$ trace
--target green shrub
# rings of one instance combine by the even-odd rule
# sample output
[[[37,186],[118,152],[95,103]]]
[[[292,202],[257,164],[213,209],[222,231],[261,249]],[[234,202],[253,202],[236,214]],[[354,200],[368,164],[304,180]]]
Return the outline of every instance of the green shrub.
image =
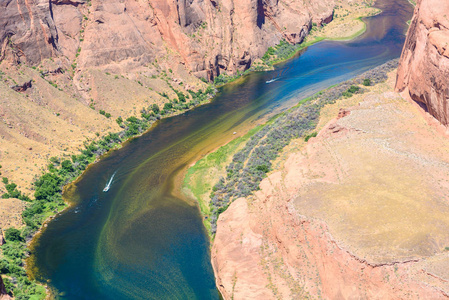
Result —
[[[185,102],[186,100],[186,99],[185,95],[181,92],[177,92],[178,100],[181,102]]]
[[[371,80],[367,78],[368,79],[364,79],[362,84],[365,86],[370,86],[371,84]]]
[[[269,167],[265,165],[260,165],[256,167],[256,169],[265,173],[269,172]]]
[[[213,94],[214,92],[214,88],[213,87],[209,85],[206,89],[205,93],[208,94]]]
[[[140,121],[134,116],[132,116],[128,118],[127,117],[126,121],[132,123],[137,123]]]
[[[34,183],[36,190],[34,195],[37,200],[45,200],[50,201],[52,196],[53,196],[61,191],[61,186],[62,180],[57,174],[53,173],[46,173]]]
[[[264,55],[263,54],[262,60],[267,60],[271,57],[270,56],[274,55],[276,51],[273,47],[269,47]]]
[[[51,163],[55,165],[59,165],[60,163],[60,159],[57,157],[51,157],[50,160]]]
[[[158,105],[157,104],[153,104],[151,107],[151,110],[156,114],[158,114],[160,111],[160,109]]]
[[[3,259],[1,260],[0,261],[0,273],[3,274],[8,274],[10,272],[10,268],[9,263],[7,260]]]
[[[29,197],[22,194],[17,188],[17,184],[11,182],[5,177],[4,176],[2,180],[5,185],[5,189],[7,190],[7,193],[4,193],[1,197],[2,199],[17,198],[24,201],[30,201],[30,199]]]
[[[62,169],[68,172],[73,172],[74,170],[72,163],[68,160],[64,160],[61,164]]]
[[[21,241],[22,239],[20,232],[18,229],[12,227],[5,230],[5,239],[8,241],[14,242],[17,241]]]
[[[346,91],[342,93],[342,96],[345,98],[349,98],[353,96],[353,94],[348,91]]]
[[[123,120],[122,117],[118,117],[116,120],[117,123],[121,128],[123,124]]]
[[[309,139],[313,137],[316,137],[317,136],[317,132],[314,132],[306,136],[305,137],[305,142],[308,142]]]
[[[348,90],[348,92],[353,93],[355,93],[359,91],[360,89],[360,87],[353,85],[352,84]]]

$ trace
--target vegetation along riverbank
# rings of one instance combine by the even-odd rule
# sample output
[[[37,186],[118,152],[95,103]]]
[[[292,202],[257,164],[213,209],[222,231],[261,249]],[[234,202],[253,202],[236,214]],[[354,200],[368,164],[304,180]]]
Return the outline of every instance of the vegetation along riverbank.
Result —
[[[6,199],[17,198],[28,203],[21,216],[25,226],[19,229],[11,228],[5,231],[6,242],[2,247],[2,265],[1,272],[4,276],[4,281],[8,292],[18,299],[32,297],[45,297],[45,289],[34,281],[29,279],[25,270],[25,261],[28,254],[27,244],[38,230],[44,225],[46,220],[64,209],[68,205],[63,201],[62,192],[65,186],[80,176],[90,163],[94,162],[111,149],[116,149],[123,142],[144,132],[150,128],[154,122],[163,117],[175,115],[209,100],[214,93],[214,87],[209,85],[207,88],[182,92],[168,83],[171,96],[163,92],[159,93],[161,97],[166,99],[164,105],[153,104],[140,110],[141,118],[131,116],[126,118],[118,117],[113,119],[123,130],[117,133],[97,133],[95,138],[86,140],[80,153],[69,156],[52,156],[42,175],[34,179],[30,189],[23,189],[10,178],[4,177],[3,181],[5,192],[2,197]],[[353,3],[346,5],[343,1],[336,9],[334,22],[319,28],[315,23],[308,39],[300,45],[293,46],[284,41],[269,49],[264,57],[249,70],[254,71],[269,69],[275,64],[293,57],[297,52],[314,43],[323,39],[328,39],[332,34],[336,38],[354,37],[363,32],[364,24],[360,21],[360,17],[374,14],[377,10],[364,6],[359,6]],[[358,21],[359,29],[335,30],[339,32],[344,32],[346,36],[336,36],[331,30],[345,23],[350,19]],[[45,81],[60,92],[67,87],[52,82],[47,76],[53,76],[45,74],[35,81]],[[218,86],[228,81],[226,76],[218,76],[214,84]],[[110,121],[111,113],[100,109],[99,114],[106,120]],[[226,205],[216,206],[212,211],[213,216],[224,210]],[[261,126],[248,134],[245,138],[250,138],[252,134],[265,130],[266,126]],[[262,174],[268,170],[269,166],[259,165],[255,168]],[[244,146],[244,140],[240,140],[235,144],[236,150]],[[106,76],[118,81],[123,79],[105,72]],[[43,74],[38,67],[24,72],[34,72]],[[95,112],[95,103],[91,102],[90,106]],[[142,86],[146,83],[138,81],[138,85]],[[55,117],[59,117],[59,113],[55,113]],[[21,226],[19,221],[16,226]],[[214,230],[214,225],[209,229]]]
[[[340,99],[350,97],[354,94],[364,92],[364,86],[369,86],[385,81],[389,72],[397,67],[398,60],[394,60],[369,71],[355,78],[323,91],[309,98],[301,100],[298,105],[275,117],[265,124],[255,128],[242,137],[236,139],[200,160],[188,170],[184,183],[184,189],[188,195],[192,195],[198,200],[200,208],[205,218],[205,225],[213,236],[216,231],[216,223],[219,215],[224,212],[232,201],[238,198],[247,196],[258,189],[261,181],[272,168],[272,163],[292,139],[302,137],[306,140],[316,135],[315,128],[319,119],[320,111],[325,105],[334,103]]]
[[[27,299],[31,297],[44,298],[46,294],[45,288],[32,279],[32,272],[27,274],[25,261],[29,254],[28,245],[34,236],[49,219],[66,208],[70,204],[63,201],[62,194],[65,186],[78,179],[91,163],[95,162],[112,149],[118,149],[122,143],[147,131],[159,119],[178,114],[188,109],[208,102],[216,91],[210,84],[206,90],[190,91],[188,95],[178,92],[178,98],[167,103],[161,109],[156,103],[141,110],[141,118],[131,117],[124,119],[120,117],[115,120],[123,130],[117,133],[110,133],[93,141],[84,143],[84,149],[78,154],[74,154],[69,158],[61,159],[57,157],[51,157],[44,173],[33,182],[34,193],[32,198],[19,191],[16,184],[3,177],[3,183],[7,192],[2,195],[2,199],[17,198],[29,203],[22,212],[21,216],[24,226],[19,229],[12,227],[5,230],[5,237],[6,243],[1,246],[3,256],[0,262],[0,269],[7,292],[17,299]]]
[[[231,75],[223,74],[217,76],[214,80],[215,85],[220,86],[226,83],[232,82],[253,71],[259,71],[272,70],[275,65],[281,63],[294,57],[299,53],[308,47],[323,40],[339,40],[341,41],[353,39],[363,34],[366,30],[366,24],[362,18],[373,16],[382,13],[380,9],[373,7],[374,1],[367,2],[357,1],[352,2],[340,0],[336,2],[333,18],[330,23],[324,23],[320,26],[313,22],[310,32],[305,38],[302,43],[296,44],[289,43],[284,39],[279,42],[276,46],[268,48],[266,52],[261,58],[256,60],[248,70]]]

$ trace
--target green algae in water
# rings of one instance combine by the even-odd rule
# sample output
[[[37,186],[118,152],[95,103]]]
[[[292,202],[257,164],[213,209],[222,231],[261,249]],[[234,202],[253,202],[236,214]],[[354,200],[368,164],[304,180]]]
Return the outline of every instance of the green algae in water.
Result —
[[[352,42],[333,42],[325,41],[310,47],[298,57],[281,65],[274,72],[252,73],[237,84],[222,87],[216,98],[209,104],[197,108],[182,115],[165,119],[143,136],[133,140],[90,168],[76,184],[70,197],[74,205],[54,219],[37,239],[32,249],[33,259],[31,269],[39,269],[38,278],[56,290],[60,299],[219,299],[210,259],[208,237],[197,205],[179,193],[183,173],[194,161],[232,139],[234,130],[238,132],[245,130],[266,114],[293,106],[297,101],[331,85],[341,82],[400,55],[405,37],[405,23],[410,17],[412,9],[406,0],[377,1],[384,13],[369,19],[366,33]],[[107,194],[102,191],[106,183],[115,171],[118,171]],[[282,77],[269,84],[265,83],[280,73]]]

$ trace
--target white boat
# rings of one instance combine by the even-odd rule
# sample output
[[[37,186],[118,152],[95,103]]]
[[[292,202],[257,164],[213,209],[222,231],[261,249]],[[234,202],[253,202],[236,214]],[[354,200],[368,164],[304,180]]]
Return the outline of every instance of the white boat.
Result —
[[[280,78],[276,78],[266,81],[266,84],[272,83],[273,82],[279,79]]]
[[[103,188],[103,192],[108,192],[112,183],[114,177],[116,173],[115,171],[114,173],[107,184],[106,185],[104,189]]]

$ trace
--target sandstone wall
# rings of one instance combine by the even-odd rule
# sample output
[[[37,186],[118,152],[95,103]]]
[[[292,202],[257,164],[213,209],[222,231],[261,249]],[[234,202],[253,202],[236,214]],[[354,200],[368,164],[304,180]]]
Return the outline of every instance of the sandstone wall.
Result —
[[[425,120],[416,107],[393,92],[395,80],[392,75],[386,84],[379,84],[369,89],[373,92],[340,100],[335,104],[327,106],[320,112],[319,135],[304,144],[303,140],[292,141],[274,164],[279,166],[262,181],[259,190],[249,197],[237,199],[220,215],[211,253],[217,286],[225,299],[449,299],[449,260],[445,248],[449,241],[449,222],[446,197],[449,187],[445,180],[449,175],[449,140],[442,138]]]
[[[409,29],[406,41],[401,58],[400,65],[398,71],[396,87],[398,91],[407,93],[413,100],[418,102],[432,115],[445,125],[449,125],[449,23],[449,0],[418,0],[413,19]]]
[[[212,77],[224,72],[230,73],[247,69],[254,60],[262,56],[268,48],[284,38],[293,43],[301,42],[310,29],[312,22],[320,23],[331,21],[335,0],[321,1],[315,0],[306,2],[295,0],[279,1],[265,0],[132,0],[7,0],[1,2],[0,35],[1,54],[0,60],[7,58],[36,66],[45,58],[60,57],[67,68],[76,61],[76,67],[81,70],[93,67],[110,68],[117,73],[133,72],[155,62],[157,57],[169,57],[172,65],[179,63],[199,77]]]

